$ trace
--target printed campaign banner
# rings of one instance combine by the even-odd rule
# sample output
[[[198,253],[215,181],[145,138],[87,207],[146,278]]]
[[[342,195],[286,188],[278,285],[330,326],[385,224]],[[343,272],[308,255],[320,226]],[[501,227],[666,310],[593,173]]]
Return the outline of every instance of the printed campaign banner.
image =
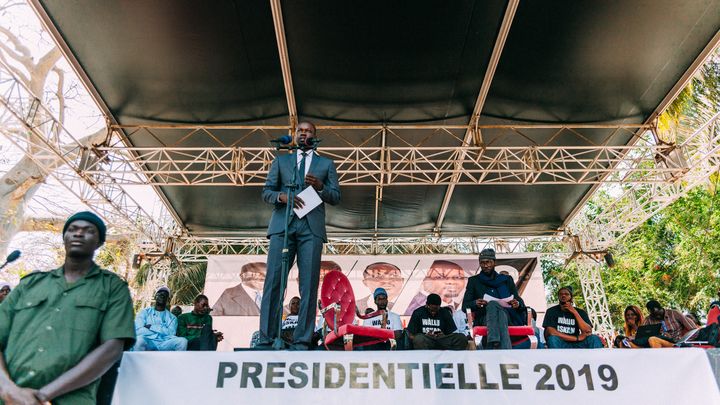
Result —
[[[321,262],[320,285],[326,273],[333,270],[342,271],[350,280],[358,308],[362,312],[374,307],[372,292],[379,286],[387,290],[390,310],[397,313],[406,322],[415,309],[424,305],[428,294],[435,293],[441,296],[444,306],[450,307],[455,311],[460,310],[467,280],[479,271],[478,255],[324,255]],[[227,351],[240,347],[249,347],[251,334],[257,329],[260,304],[262,297],[267,255],[219,255],[209,256],[204,294],[208,296],[214,322],[214,328],[223,332],[225,337],[217,349]],[[496,271],[507,272],[516,282],[518,289],[526,304],[537,311],[540,324],[547,306],[544,286],[540,269],[539,254],[497,254]],[[292,266],[284,299],[285,313],[289,312],[289,301],[295,296],[299,296],[297,266]]]
[[[454,404],[477,403],[546,404],[665,404],[720,403],[720,394],[707,357],[702,349],[634,350],[526,350],[453,352],[437,351],[311,352],[265,351],[247,351],[228,353],[188,352],[126,352],[120,368],[113,405],[158,404],[291,404],[295,405],[327,403],[358,404],[371,400],[378,403]]]

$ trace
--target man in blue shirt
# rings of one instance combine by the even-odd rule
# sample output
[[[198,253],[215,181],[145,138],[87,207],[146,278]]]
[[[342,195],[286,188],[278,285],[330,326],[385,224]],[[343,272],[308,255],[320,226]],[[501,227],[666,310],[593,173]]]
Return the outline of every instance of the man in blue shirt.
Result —
[[[135,328],[137,339],[133,351],[185,351],[187,347],[187,339],[176,335],[178,320],[167,308],[170,295],[170,289],[165,286],[160,286],[155,293],[155,306],[146,308],[140,311],[137,315],[135,321]]]

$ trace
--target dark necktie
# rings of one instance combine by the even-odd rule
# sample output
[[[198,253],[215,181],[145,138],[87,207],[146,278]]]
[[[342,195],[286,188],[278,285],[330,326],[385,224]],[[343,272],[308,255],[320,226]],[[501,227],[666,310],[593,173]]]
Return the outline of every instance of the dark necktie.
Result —
[[[303,152],[301,153],[302,157],[299,166],[297,176],[297,184],[301,186],[301,188],[304,183],[305,173],[305,164],[307,153],[308,152]]]

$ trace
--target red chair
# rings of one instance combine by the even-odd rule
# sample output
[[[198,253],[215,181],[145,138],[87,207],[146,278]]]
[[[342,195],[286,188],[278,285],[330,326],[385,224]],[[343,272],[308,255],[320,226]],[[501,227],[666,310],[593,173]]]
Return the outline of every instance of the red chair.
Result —
[[[353,325],[356,314],[356,307],[354,295],[350,282],[342,272],[335,270],[326,274],[321,287],[320,298],[320,310],[324,320],[323,335],[326,348],[331,349],[332,343],[342,338],[344,350],[352,350],[354,346],[360,347],[390,341],[392,347],[395,347],[394,331],[375,327]],[[383,325],[385,325],[387,316],[386,311],[376,311],[366,315],[357,314],[360,319],[368,319],[383,314]]]
[[[527,322],[526,326],[509,326],[508,329],[509,335],[511,339],[513,348],[529,340],[531,349],[536,349],[538,345],[538,341],[532,326],[532,311],[528,306],[527,311]],[[487,326],[475,326],[471,328],[473,338],[479,337],[483,338],[487,336],[488,332]],[[468,322],[469,326],[473,324],[473,313],[469,308],[467,311]]]
[[[720,318],[720,307],[713,305],[709,311],[707,317],[707,319],[706,326],[710,325],[714,323],[718,323],[720,321],[719,316]]]

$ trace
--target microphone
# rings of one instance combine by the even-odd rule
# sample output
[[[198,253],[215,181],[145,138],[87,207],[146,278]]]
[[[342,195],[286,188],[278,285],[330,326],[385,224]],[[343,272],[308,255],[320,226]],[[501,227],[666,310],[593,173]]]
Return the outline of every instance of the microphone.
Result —
[[[15,261],[21,256],[21,252],[19,250],[15,250],[9,254],[6,259],[5,263],[0,266],[0,269],[2,269],[9,264]]]
[[[290,135],[285,135],[276,139],[270,140],[271,143],[275,143],[279,144],[286,145],[291,143],[293,139],[292,138]]]
[[[314,137],[310,138],[306,138],[305,140],[305,144],[306,146],[315,148],[322,140]]]

